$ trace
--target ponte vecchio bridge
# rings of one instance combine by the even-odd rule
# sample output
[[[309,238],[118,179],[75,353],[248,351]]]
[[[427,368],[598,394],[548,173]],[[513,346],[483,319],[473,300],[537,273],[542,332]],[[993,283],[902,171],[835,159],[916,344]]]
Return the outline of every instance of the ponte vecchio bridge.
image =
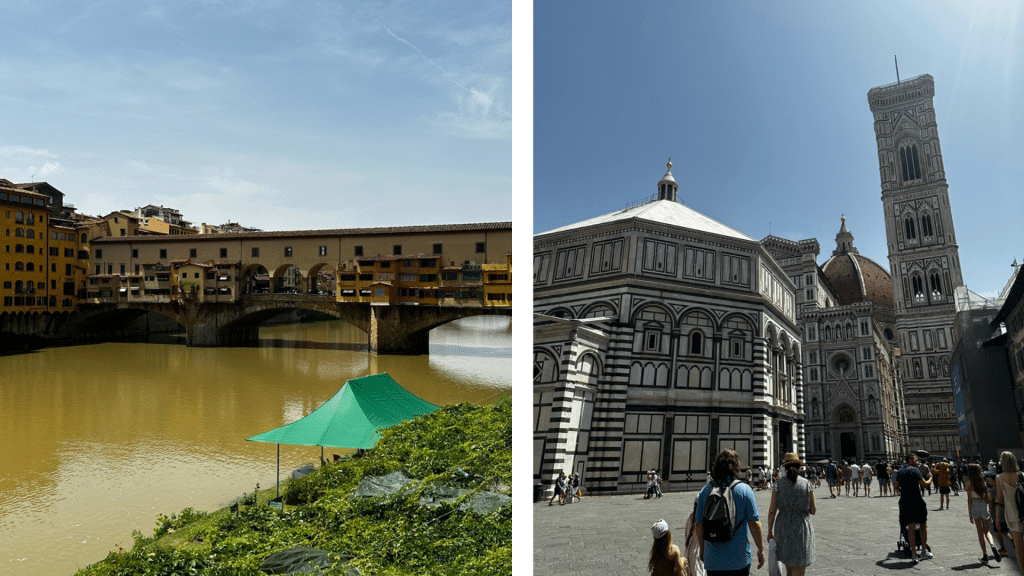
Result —
[[[94,240],[90,246],[92,271],[87,280],[87,297],[80,302],[77,324],[80,331],[112,331],[145,313],[159,314],[183,326],[189,346],[233,345],[257,340],[259,325],[288,310],[309,310],[341,318],[367,332],[370,351],[385,353],[426,353],[429,329],[456,319],[476,315],[511,315],[511,222],[497,223],[284,232],[265,232],[212,235],[107,237]]]

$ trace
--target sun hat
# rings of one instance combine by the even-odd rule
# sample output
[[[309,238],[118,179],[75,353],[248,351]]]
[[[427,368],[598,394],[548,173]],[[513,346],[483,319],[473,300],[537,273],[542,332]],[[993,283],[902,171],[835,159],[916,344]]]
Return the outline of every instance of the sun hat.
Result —
[[[798,455],[794,452],[795,453],[786,453],[784,456],[782,466],[784,467],[791,464],[796,464],[802,466],[803,462],[799,459]]]
[[[663,519],[661,519],[652,525],[652,532],[655,539],[659,539],[667,533],[669,529],[667,522]]]

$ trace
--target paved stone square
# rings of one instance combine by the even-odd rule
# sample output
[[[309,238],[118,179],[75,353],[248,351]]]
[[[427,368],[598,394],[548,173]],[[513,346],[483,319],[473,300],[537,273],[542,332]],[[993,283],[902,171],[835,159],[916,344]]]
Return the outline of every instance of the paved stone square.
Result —
[[[975,528],[968,519],[966,494],[951,497],[952,509],[938,511],[938,493],[924,496],[928,506],[928,542],[936,557],[914,565],[896,546],[899,535],[897,497],[839,497],[830,500],[828,488],[824,485],[814,490],[818,513],[812,517],[816,541],[815,562],[807,571],[807,575],[883,575],[905,570],[909,574],[1021,574],[1014,557],[1013,547],[1008,544],[1009,557],[983,565]],[[534,576],[649,576],[646,566],[652,540],[650,525],[661,517],[667,520],[677,543],[683,540],[686,519],[692,509],[697,492],[666,493],[661,499],[643,500],[642,494],[585,498],[573,504],[548,506],[546,501],[534,504]],[[770,491],[754,491],[766,537]],[[754,558],[751,574],[767,574],[767,568],[756,569],[756,550],[752,548]]]

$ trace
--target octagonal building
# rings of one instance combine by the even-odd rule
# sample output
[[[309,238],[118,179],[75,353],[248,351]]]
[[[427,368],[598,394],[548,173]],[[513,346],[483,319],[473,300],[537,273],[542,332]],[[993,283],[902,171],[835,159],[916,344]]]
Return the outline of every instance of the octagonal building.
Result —
[[[744,466],[778,466],[785,452],[805,453],[801,350],[795,310],[795,285],[760,242],[678,202],[678,185],[669,168],[649,202],[534,235],[534,484],[550,486],[560,471],[578,474],[588,494],[636,493],[645,491],[647,470],[657,470],[665,490],[690,490],[702,486],[715,455],[723,448],[736,448]]]

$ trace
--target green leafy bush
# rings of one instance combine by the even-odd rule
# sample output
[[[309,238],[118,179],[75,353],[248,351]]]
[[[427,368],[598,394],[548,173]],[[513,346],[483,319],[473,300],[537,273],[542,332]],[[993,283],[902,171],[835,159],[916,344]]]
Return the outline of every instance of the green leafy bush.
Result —
[[[300,545],[321,549],[334,555],[353,554],[352,564],[365,573],[379,576],[511,574],[511,502],[488,514],[475,513],[465,504],[482,491],[511,493],[511,401],[507,399],[492,406],[479,407],[466,404],[451,406],[383,431],[379,443],[363,457],[348,459],[321,467],[313,473],[285,485],[285,502],[299,505],[283,513],[265,505],[266,495],[245,495],[246,505],[236,514],[224,512],[208,515],[189,508],[170,518],[160,516],[152,539],[136,533],[133,549],[113,552],[105,559],[79,572],[79,576],[116,576],[134,574],[258,575],[261,561],[272,553]],[[381,476],[400,471],[413,480],[397,493],[370,497],[354,496],[354,489],[367,476]],[[203,534],[202,542],[173,540],[194,530]],[[438,493],[463,494],[452,502],[426,499]],[[195,522],[196,528],[172,533]]]

